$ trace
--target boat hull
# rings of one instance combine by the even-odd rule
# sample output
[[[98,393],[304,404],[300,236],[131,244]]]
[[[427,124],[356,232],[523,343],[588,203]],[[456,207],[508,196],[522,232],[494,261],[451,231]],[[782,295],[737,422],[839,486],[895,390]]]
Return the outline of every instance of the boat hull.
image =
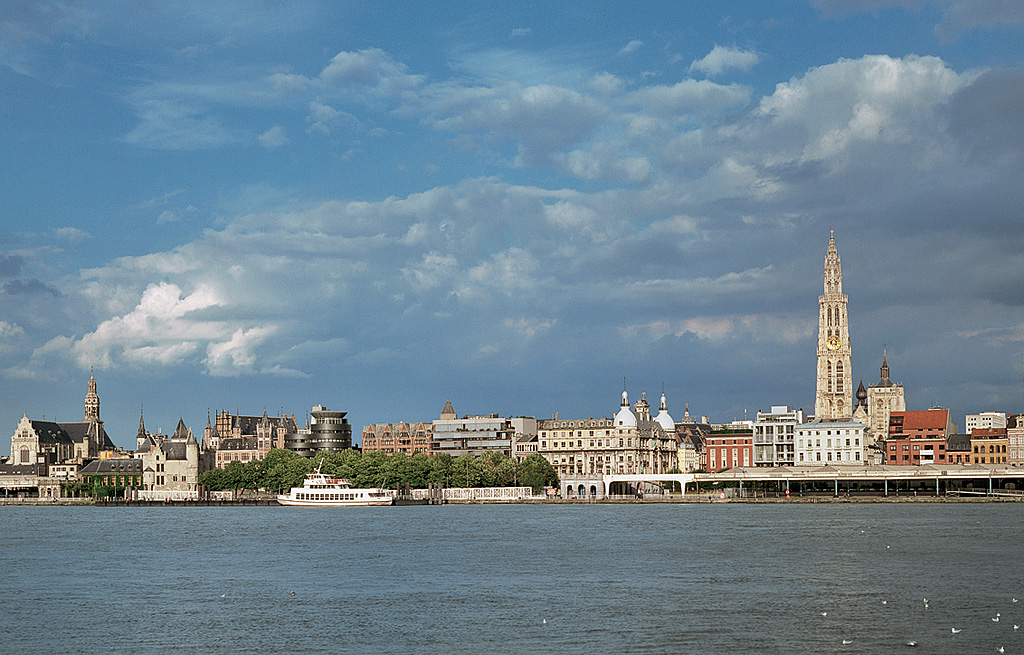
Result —
[[[276,500],[280,505],[289,506],[314,507],[337,507],[372,506],[389,506],[393,504],[393,499],[389,497],[377,499],[331,500],[294,499],[288,496],[279,495]]]

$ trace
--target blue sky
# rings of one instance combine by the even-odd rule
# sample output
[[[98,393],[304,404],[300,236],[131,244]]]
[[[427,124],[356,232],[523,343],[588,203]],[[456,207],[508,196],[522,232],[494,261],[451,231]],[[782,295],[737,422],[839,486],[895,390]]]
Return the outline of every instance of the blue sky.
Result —
[[[1024,216],[1024,6],[1010,1],[641,2],[624,13],[621,3],[466,3],[366,2],[146,3],[4,2],[0,16],[0,420],[12,430],[21,415],[77,421],[91,366],[96,371],[104,418],[115,443],[130,444],[143,405],[148,427],[172,430],[179,416],[201,429],[209,409],[305,413],[314,403],[348,411],[357,433],[366,422],[434,419],[449,397],[457,412],[606,417],[616,411],[624,377],[631,395],[667,393],[670,409],[726,421],[777,403],[813,409],[817,304],[829,229],[835,230],[849,300],[855,381],[876,382],[883,348],[913,410],[946,405],[961,423],[965,411],[1024,411]]]

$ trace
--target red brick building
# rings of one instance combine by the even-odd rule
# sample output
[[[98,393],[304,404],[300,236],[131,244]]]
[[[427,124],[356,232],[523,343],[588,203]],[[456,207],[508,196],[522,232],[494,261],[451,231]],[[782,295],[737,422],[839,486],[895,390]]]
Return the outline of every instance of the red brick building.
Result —
[[[390,455],[397,453],[403,453],[410,455],[416,452],[422,452],[433,456],[433,426],[431,422],[400,422],[392,423],[373,424],[365,426],[362,435],[361,447],[364,452],[371,451],[380,451]]]
[[[886,465],[898,465],[948,464],[946,446],[948,437],[953,431],[948,408],[932,408],[924,411],[895,411],[890,414],[887,439],[885,441]]]
[[[749,467],[754,465],[753,436],[752,432],[733,432],[731,433],[710,433],[705,436],[705,452],[708,472],[714,472],[737,467]]]

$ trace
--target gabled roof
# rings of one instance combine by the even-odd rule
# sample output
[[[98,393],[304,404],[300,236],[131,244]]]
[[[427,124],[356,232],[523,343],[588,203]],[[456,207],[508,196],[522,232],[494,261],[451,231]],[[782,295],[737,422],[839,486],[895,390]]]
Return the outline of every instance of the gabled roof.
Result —
[[[77,443],[83,443],[88,439],[93,439],[99,444],[100,450],[111,450],[116,447],[105,431],[102,423],[90,421],[81,421],[83,422],[63,423],[59,423],[60,427],[69,435],[71,439]]]
[[[894,418],[902,416],[903,420],[902,425],[904,430],[919,430],[931,428],[945,429],[949,422],[949,410],[944,408],[937,408],[933,409],[914,411],[895,411],[890,414],[890,424]]]
[[[60,424],[54,422],[30,420],[32,428],[38,437],[40,443],[52,444],[63,443],[73,443],[73,439],[67,433]]]
[[[950,434],[947,439],[947,444],[946,448],[947,452],[969,452],[971,449],[971,436],[967,434]]]

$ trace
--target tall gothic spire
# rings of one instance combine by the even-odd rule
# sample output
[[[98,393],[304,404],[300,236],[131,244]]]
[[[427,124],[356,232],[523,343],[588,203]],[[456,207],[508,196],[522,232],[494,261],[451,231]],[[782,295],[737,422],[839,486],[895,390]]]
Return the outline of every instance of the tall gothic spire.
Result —
[[[826,296],[836,296],[842,294],[842,286],[841,259],[838,253],[834,238],[834,230],[830,230],[830,239],[825,260],[824,269],[824,292]]]
[[[140,405],[140,418],[139,429],[137,435],[137,439],[145,439],[146,435],[144,424],[143,409]]]
[[[818,360],[815,405],[815,416],[819,418],[836,418],[850,416],[852,407],[851,398],[852,387],[851,360],[847,306],[847,298],[843,293],[841,263],[834,237],[834,231],[830,231],[830,236],[824,264],[823,281],[824,292],[819,298]]]
[[[87,393],[84,401],[85,413],[84,420],[87,421],[99,422],[99,418],[100,400],[97,393],[97,387],[92,368],[90,370],[90,377],[87,387]]]

